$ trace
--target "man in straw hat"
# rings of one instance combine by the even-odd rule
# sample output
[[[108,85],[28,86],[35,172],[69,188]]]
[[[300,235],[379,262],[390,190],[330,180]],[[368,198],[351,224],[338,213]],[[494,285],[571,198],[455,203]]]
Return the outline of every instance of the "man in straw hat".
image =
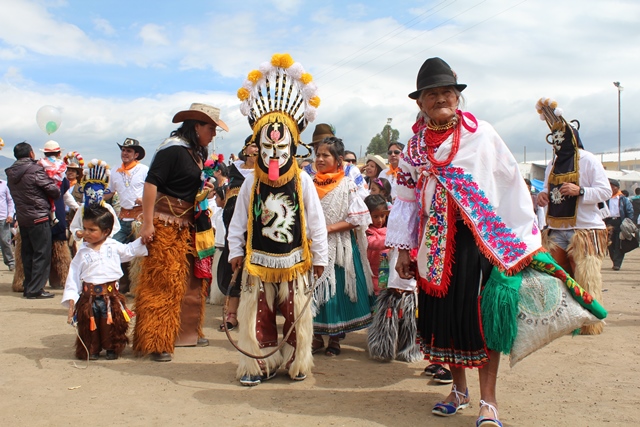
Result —
[[[134,241],[136,237],[132,226],[136,220],[141,219],[142,211],[142,200],[144,184],[149,168],[139,162],[145,157],[145,150],[136,139],[126,138],[122,144],[117,144],[120,150],[122,164],[111,176],[110,188],[111,192],[104,198],[108,200],[118,193],[121,208],[118,217],[120,225],[120,231],[113,236],[115,240],[126,244]],[[129,269],[129,261],[122,264],[123,275],[120,280],[120,293],[125,294],[130,290]]]
[[[136,283],[136,323],[134,331],[133,348],[137,355],[151,355],[152,360],[160,362],[171,362],[174,346],[207,346],[208,342],[202,331],[207,278],[211,277],[211,256],[214,251],[214,236],[208,213],[194,209],[208,196],[215,186],[203,176],[202,169],[208,157],[208,146],[216,135],[218,127],[228,131],[226,123],[220,118],[220,109],[201,103],[193,103],[188,110],[179,111],[173,118],[173,123],[182,123],[157,149],[145,180],[142,201],[142,224],[140,236],[149,249],[149,256],[141,260],[139,276],[131,279]]]

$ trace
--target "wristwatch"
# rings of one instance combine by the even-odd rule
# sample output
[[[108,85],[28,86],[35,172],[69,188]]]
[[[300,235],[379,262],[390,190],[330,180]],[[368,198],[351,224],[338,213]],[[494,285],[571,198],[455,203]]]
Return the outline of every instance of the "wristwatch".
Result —
[[[584,196],[585,191],[583,187],[580,187],[579,190],[579,196]]]

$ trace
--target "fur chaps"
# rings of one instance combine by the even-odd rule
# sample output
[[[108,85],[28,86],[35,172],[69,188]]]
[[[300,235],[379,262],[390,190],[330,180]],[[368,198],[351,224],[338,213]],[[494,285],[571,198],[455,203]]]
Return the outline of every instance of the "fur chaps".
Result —
[[[91,324],[90,320],[92,308],[90,302],[90,293],[83,293],[80,297],[76,306],[77,325],[79,337],[76,338],[75,353],[76,357],[81,360],[86,360],[88,356],[86,351],[84,345],[88,348],[91,354],[98,354],[103,349],[115,351],[116,355],[120,356],[129,342],[127,335],[128,327],[128,323],[123,314],[120,304],[125,307],[126,299],[120,294],[111,297],[105,296],[104,298],[110,298],[112,316],[114,324],[108,325],[106,319],[96,319],[97,330],[91,331]],[[85,343],[83,344],[80,339]]]
[[[148,256],[140,259],[140,271],[134,274],[136,284],[135,293],[135,305],[136,319],[133,338],[133,350],[137,356],[164,352],[173,353],[175,343],[181,327],[181,308],[183,300],[192,271],[187,255],[193,252],[189,227],[180,227],[176,224],[167,224],[155,217],[154,221],[155,233],[153,241],[147,245]]]
[[[71,253],[67,241],[54,240],[52,243],[52,250],[51,265],[49,279],[49,287],[56,289],[63,289],[65,285],[71,261]]]
[[[397,358],[410,363],[423,360],[424,356],[417,341],[417,327],[415,314],[417,303],[417,296],[414,292],[388,288],[382,290],[378,297],[373,322],[368,331],[368,344],[370,357],[377,360],[389,362]]]
[[[258,277],[248,276],[249,283],[243,287],[238,310],[238,322],[243,326],[239,329],[238,346],[244,350],[254,355],[267,354],[274,350],[274,345],[263,346],[258,337],[256,331],[259,301],[266,301],[269,310],[273,312],[277,305],[283,313],[290,309],[286,315],[289,320],[300,319],[290,337],[283,346],[282,350],[267,358],[258,360],[241,355],[236,375],[238,379],[247,374],[252,375],[268,374],[280,368],[287,369],[290,377],[294,378],[300,374],[309,374],[313,365],[313,357],[311,351],[313,332],[313,319],[310,305],[303,312],[308,296],[306,292],[306,278],[302,276],[291,282],[284,282],[279,284],[267,283],[262,283]],[[286,325],[283,331],[284,335],[288,332]],[[277,331],[276,325],[271,326]],[[265,319],[261,314],[261,321]],[[247,280],[246,276],[243,281]]]
[[[21,254],[21,236],[19,232],[15,235],[15,245],[14,258],[15,266],[12,287],[13,292],[23,293],[24,289],[24,269]]]

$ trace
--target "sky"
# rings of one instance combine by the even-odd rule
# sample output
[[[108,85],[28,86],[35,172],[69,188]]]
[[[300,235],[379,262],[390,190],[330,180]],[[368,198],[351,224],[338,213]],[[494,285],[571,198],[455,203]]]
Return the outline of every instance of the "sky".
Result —
[[[415,89],[417,71],[427,58],[437,56],[448,62],[458,75],[459,82],[467,84],[464,109],[493,125],[519,161],[545,160],[552,152],[545,140],[548,129],[535,112],[535,101],[546,96],[556,100],[568,119],[578,119],[584,148],[595,153],[618,151],[618,91],[613,82],[621,82],[621,151],[640,147],[640,30],[640,3],[636,0],[508,0],[362,1],[244,0],[240,2],[201,0],[166,1],[80,0],[3,0],[0,21],[0,136],[6,143],[0,154],[12,158],[12,146],[25,140],[40,149],[49,138],[59,142],[64,151],[79,151],[86,159],[100,158],[117,167],[120,162],[117,144],[129,137],[138,139],[149,154],[143,162],[148,164],[156,147],[178,126],[170,121],[174,114],[196,101],[216,106],[231,129],[216,136],[215,149],[226,156],[238,152],[251,131],[236,95],[248,73],[276,53],[288,53],[312,74],[322,100],[316,120],[302,135],[303,141],[310,141],[316,123],[331,123],[348,148],[363,156],[370,141],[392,118],[392,127],[399,130],[401,143],[409,139],[418,108],[407,95]],[[44,105],[58,106],[63,113],[59,130],[49,136],[36,124],[36,112]]]

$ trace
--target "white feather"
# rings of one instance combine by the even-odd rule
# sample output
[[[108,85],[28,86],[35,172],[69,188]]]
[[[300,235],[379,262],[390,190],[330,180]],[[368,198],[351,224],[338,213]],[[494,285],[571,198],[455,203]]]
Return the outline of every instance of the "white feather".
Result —
[[[304,72],[305,72],[303,67],[300,63],[296,62],[290,66],[287,70],[287,73],[292,77],[297,80],[299,80]]]
[[[563,115],[563,110],[559,107],[554,110],[554,114],[558,117],[562,117]]]

